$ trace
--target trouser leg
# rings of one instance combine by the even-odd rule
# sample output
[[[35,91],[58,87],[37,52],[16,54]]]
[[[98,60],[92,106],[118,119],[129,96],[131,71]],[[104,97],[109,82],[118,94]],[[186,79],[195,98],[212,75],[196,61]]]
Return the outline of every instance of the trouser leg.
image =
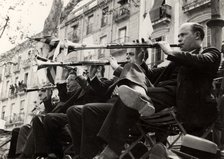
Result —
[[[75,154],[79,154],[80,152],[81,139],[82,123],[82,116],[81,118],[82,112],[82,108],[75,106],[71,106],[73,107],[70,107],[67,111],[68,122],[71,133],[73,146],[75,153]]]
[[[18,139],[16,147],[16,152],[17,154],[21,154],[23,152],[24,146],[25,145],[27,141],[27,137],[29,134],[31,130],[31,126],[32,125],[28,124],[23,126],[20,128],[19,136],[18,134]]]
[[[12,158],[16,157],[16,147],[18,139],[18,135],[19,135],[20,128],[15,128],[12,130],[11,137],[10,146],[8,156],[8,158]]]
[[[93,104],[88,104],[83,107],[83,120],[82,118],[83,123],[82,130],[81,145],[80,156],[84,158],[93,158],[96,154],[102,150],[104,142],[98,137],[97,138],[97,134],[101,127],[107,115],[114,104],[112,103],[91,103]]]
[[[44,120],[45,116],[37,116],[33,118],[33,133],[35,148],[35,155],[39,156],[37,155],[43,156],[47,155],[49,150],[49,147],[46,140],[46,135],[44,129],[43,118]]]
[[[68,122],[67,115],[63,113],[50,113],[46,115],[44,121],[45,132],[48,144],[50,149],[50,153],[55,153],[58,157],[62,157],[63,155],[63,146],[67,145],[68,142],[71,142],[71,138],[70,135],[66,129],[66,127],[65,127]]]
[[[98,134],[98,136],[105,140],[108,144],[111,149],[117,154],[119,155],[121,152],[129,134],[131,128],[133,128],[133,127],[138,120],[140,115],[139,115],[138,111],[125,106],[119,99],[116,104],[113,107],[105,120]]]

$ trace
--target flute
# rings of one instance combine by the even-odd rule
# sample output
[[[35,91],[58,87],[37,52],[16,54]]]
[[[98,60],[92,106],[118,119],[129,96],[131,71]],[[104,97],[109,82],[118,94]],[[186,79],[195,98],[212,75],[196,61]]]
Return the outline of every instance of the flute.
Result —
[[[53,89],[57,87],[54,85],[52,86],[45,87],[39,88],[27,88],[23,90],[26,92],[30,92],[43,90],[48,89]]]
[[[119,49],[136,48],[157,48],[161,47],[157,44],[143,44],[145,43],[141,44],[132,43],[116,44],[104,44],[100,45],[88,44],[70,43],[68,46],[69,49],[80,50],[97,49]],[[179,47],[179,45],[177,44],[172,44],[169,46],[174,47]],[[62,43],[61,47],[65,47]]]
[[[75,66],[90,65],[110,65],[110,62],[106,61],[95,60],[93,61],[86,61],[70,62],[65,62],[67,63],[61,62],[44,62],[40,64],[38,64],[38,69],[39,69],[51,66]],[[122,62],[118,62],[118,64],[125,64],[128,62],[124,61]]]

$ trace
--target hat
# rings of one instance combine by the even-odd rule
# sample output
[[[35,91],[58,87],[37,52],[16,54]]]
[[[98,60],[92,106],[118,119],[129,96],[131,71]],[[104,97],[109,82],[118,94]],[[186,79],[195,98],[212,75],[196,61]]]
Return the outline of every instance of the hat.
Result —
[[[218,146],[213,142],[209,141],[209,140],[198,137],[192,135],[188,135],[188,134],[184,136],[183,139],[180,150],[180,152],[176,151],[173,151],[179,156],[184,156],[187,154],[188,154],[197,158],[202,159],[216,159],[217,157]]]

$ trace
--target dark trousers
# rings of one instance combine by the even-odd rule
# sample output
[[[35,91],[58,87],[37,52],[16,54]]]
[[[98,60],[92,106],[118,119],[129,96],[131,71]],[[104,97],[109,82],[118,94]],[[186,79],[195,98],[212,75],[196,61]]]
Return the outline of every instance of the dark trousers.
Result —
[[[115,101],[117,101],[117,97],[113,97],[108,103],[91,103],[87,104],[82,107],[80,107],[74,106],[68,109],[67,112],[68,120],[71,131],[72,138],[73,144],[76,154],[79,154],[81,157],[86,158],[93,158],[96,154],[102,150],[102,146],[104,143],[101,139],[97,137],[97,134],[100,129],[102,124],[110,110],[113,106]]]
[[[27,141],[30,135],[29,136],[31,129],[31,125],[29,124],[27,124],[20,127],[21,128],[16,128],[12,130],[12,136],[9,151],[8,157],[12,158],[17,157],[24,152],[25,147],[26,147]],[[28,143],[29,146],[26,149],[26,151],[28,154],[32,154],[33,152],[33,141],[32,144]]]
[[[16,149],[16,153],[19,154],[23,153],[24,149],[24,146],[27,142],[29,134],[31,131],[31,125],[29,124],[25,125],[23,125],[20,129],[17,142]],[[30,150],[31,148],[32,150],[29,151],[33,151],[33,150],[33,146],[30,146]]]
[[[33,127],[31,127],[30,131],[27,136],[27,139],[23,147],[23,149],[20,157],[21,159],[24,158],[32,158],[34,154],[35,150],[34,143],[33,131]],[[24,157],[25,156],[27,157]]]
[[[102,138],[105,142],[106,141],[110,148],[114,151],[119,155],[121,152],[125,143],[126,142],[130,131],[136,124],[139,120],[140,115],[137,110],[135,110],[124,105],[121,100],[118,100],[118,101],[113,107],[110,111],[101,128],[98,134],[98,136]],[[152,87],[151,83],[139,67],[133,64],[128,65],[123,68],[127,68],[127,72],[124,77],[125,77],[126,81],[128,81],[132,82],[132,86],[134,84],[139,85],[145,88],[147,94],[150,98],[152,102],[155,107],[156,112],[160,111],[168,107],[171,107],[176,105],[176,86],[168,85],[167,85],[163,87]]]
[[[43,121],[45,117],[44,115],[42,116],[37,116],[33,118],[33,139],[35,150],[35,156],[46,156],[49,151],[49,146],[47,144],[46,137],[44,129]]]
[[[67,126],[68,122],[67,115],[63,113],[49,113],[45,116],[44,123],[44,129],[46,136],[47,146],[48,144],[50,153],[55,153],[59,158],[63,157],[64,152],[63,154],[64,149],[63,148],[69,144],[72,140]]]
[[[8,158],[13,158],[17,157],[16,154],[16,149],[17,141],[20,129],[21,128],[15,128],[12,130],[11,137],[10,145],[9,149]]]

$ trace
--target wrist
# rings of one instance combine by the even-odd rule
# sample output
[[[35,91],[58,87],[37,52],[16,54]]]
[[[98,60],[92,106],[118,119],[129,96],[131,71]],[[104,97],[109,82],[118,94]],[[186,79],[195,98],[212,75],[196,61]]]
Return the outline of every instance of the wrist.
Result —
[[[112,69],[115,70],[120,66],[118,65],[114,66],[112,66]]]

